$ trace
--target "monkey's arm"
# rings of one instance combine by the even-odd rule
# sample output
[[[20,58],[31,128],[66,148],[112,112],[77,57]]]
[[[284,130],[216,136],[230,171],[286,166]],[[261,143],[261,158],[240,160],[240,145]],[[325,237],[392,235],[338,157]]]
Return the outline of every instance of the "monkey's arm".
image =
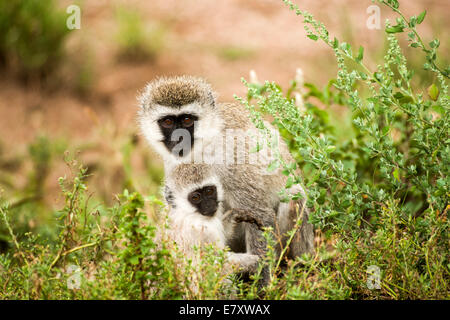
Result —
[[[246,222],[245,225],[245,243],[246,251],[245,255],[250,256],[257,256],[260,260],[265,258],[267,251],[267,242],[263,235],[264,227],[274,227],[271,223],[273,212],[260,208],[259,210],[255,209],[232,209],[229,213],[229,218],[236,223]],[[269,283],[270,277],[268,266],[264,266],[262,270],[261,279],[258,285],[261,287]],[[253,274],[258,270],[255,267]]]
[[[297,229],[295,234],[290,244],[288,256],[293,259],[302,255],[302,254],[309,253],[314,254],[314,228],[312,224],[308,222],[309,216],[309,212],[307,208],[305,203],[300,200],[291,200],[289,204],[289,209],[290,229]],[[297,225],[300,221],[302,225]]]
[[[271,225],[267,221],[263,222],[259,216],[253,210],[237,209],[231,209],[225,213],[223,220],[225,220],[232,225],[235,225],[246,221],[245,228],[245,243],[246,253],[230,253],[229,262],[233,262],[242,269],[242,272],[253,274],[257,272],[259,259],[264,259],[266,252],[266,242],[263,236],[264,227]],[[260,286],[267,284],[269,280],[269,274],[267,266],[264,266],[262,272],[262,281],[260,282]]]
[[[264,226],[261,220],[254,214],[251,211],[242,209],[233,209],[228,211],[225,215],[224,219],[227,219],[235,223],[247,222],[247,223],[255,225],[256,228],[262,231],[263,231]]]
[[[249,254],[256,255],[261,259],[265,259],[267,252],[267,242],[263,235],[263,231],[259,228],[258,228],[256,224],[251,224],[246,224],[245,233],[246,253]],[[265,263],[262,269],[261,274],[261,278],[258,282],[258,286],[260,289],[268,284],[270,280],[270,274],[268,265]]]

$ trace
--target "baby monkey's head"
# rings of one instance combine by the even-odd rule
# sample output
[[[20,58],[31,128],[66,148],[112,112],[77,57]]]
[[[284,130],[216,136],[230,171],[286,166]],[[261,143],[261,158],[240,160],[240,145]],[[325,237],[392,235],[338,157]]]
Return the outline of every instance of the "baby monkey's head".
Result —
[[[222,248],[225,246],[226,240],[223,220],[224,216],[223,203],[223,191],[219,180],[209,165],[201,164],[180,164],[175,167],[166,178],[166,197],[170,205],[170,209],[169,216],[172,223],[172,227],[177,243],[190,245],[197,244],[214,243]]]
[[[166,184],[170,193],[171,205],[175,211],[183,211],[184,215],[189,214],[199,214],[206,217],[214,217],[221,209],[221,203],[223,200],[223,191],[219,180],[217,176],[213,174],[210,166],[203,164],[180,164],[174,168],[173,172],[166,179]]]

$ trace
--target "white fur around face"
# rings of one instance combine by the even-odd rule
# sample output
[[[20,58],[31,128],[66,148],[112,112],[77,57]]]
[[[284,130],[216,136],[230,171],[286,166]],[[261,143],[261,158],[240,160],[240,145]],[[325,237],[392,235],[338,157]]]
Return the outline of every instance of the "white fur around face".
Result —
[[[180,247],[187,248],[191,248],[194,246],[200,246],[206,244],[213,244],[220,248],[225,248],[225,236],[222,221],[217,216],[210,217],[206,217],[196,213],[195,214],[171,215],[170,218],[172,226],[171,227],[174,233],[175,241]]]
[[[222,204],[223,196],[223,192],[216,178],[212,177],[203,181],[201,185],[192,185],[189,189],[181,190],[173,189],[175,208],[171,208],[169,215],[172,229],[174,233],[174,237],[177,244],[185,248],[205,244],[214,244],[220,248],[225,248],[226,237],[222,219],[223,219],[223,209]],[[209,185],[215,185],[217,189],[217,194],[219,203],[216,213],[211,218],[200,214],[192,204],[188,200],[188,194],[193,191]]]
[[[195,102],[176,108],[158,105],[147,111],[141,111],[139,119],[140,128],[145,137],[148,142],[163,159],[166,165],[171,166],[181,163],[191,162],[195,158],[194,154],[203,152],[203,148],[216,141],[217,137],[220,137],[223,126],[223,122],[210,107],[204,107]],[[197,116],[198,118],[194,125],[194,136],[195,140],[193,150],[188,154],[182,158],[174,155],[168,150],[162,141],[164,138],[157,122],[161,118],[165,116],[172,115],[176,116],[182,114],[189,114]]]

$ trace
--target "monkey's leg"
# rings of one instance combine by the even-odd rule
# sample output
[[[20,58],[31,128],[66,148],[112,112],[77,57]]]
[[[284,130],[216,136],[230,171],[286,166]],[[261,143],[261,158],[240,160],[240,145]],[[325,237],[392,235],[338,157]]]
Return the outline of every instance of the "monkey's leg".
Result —
[[[294,235],[289,246],[288,257],[294,259],[299,256],[306,253],[314,253],[314,229],[312,224],[308,222],[309,214],[308,210],[303,200],[291,200],[289,207],[289,221],[290,219],[289,230],[297,228],[297,230]],[[301,225],[296,225],[300,218],[301,220]]]
[[[274,225],[270,222],[275,220],[274,213],[268,210],[254,209],[231,209],[224,214],[224,219],[235,224],[244,223],[245,234],[244,238],[245,242],[245,255],[257,256],[259,260],[264,260],[267,250],[267,244],[263,234],[263,228]],[[268,284],[270,277],[268,266],[264,266],[262,270],[262,278],[258,284],[260,288]]]
[[[263,232],[258,228],[256,224],[252,224],[246,223],[246,230],[245,234],[246,246],[246,253],[249,254],[256,255],[262,260],[266,257],[267,249],[267,243],[263,235]],[[268,266],[264,265],[262,269],[261,277],[262,277],[259,281],[258,285],[260,289],[268,284],[270,279],[270,275]]]

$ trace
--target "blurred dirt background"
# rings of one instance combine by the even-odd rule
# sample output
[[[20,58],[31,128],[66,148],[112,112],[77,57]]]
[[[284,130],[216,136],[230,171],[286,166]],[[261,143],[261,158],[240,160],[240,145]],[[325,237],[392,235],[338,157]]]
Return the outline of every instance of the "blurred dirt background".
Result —
[[[42,135],[54,140],[63,139],[70,147],[83,149],[83,160],[97,168],[100,177],[109,170],[103,168],[116,165],[122,167],[124,152],[116,152],[123,147],[122,136],[140,140],[136,127],[137,95],[147,82],[159,76],[190,74],[207,78],[218,92],[220,101],[232,101],[234,93],[243,97],[247,92],[241,81],[241,77],[248,79],[250,70],[255,70],[260,81],[276,81],[285,88],[294,77],[296,68],[302,68],[307,82],[311,82],[322,88],[336,73],[335,59],[331,50],[320,43],[307,39],[300,19],[279,0],[188,0],[114,1],[99,0],[74,2],[81,7],[81,29],[71,31],[64,44],[65,56],[59,68],[50,79],[22,79],[10,70],[2,70],[0,76],[0,140],[4,157],[8,159],[17,154],[25,154],[29,143]],[[370,30],[365,26],[369,15],[366,11],[373,2],[357,0],[296,0],[297,5],[310,12],[327,26],[331,33],[342,41],[365,46],[365,58],[373,67],[385,48],[383,29],[384,20],[393,16],[381,9],[381,30]],[[441,39],[441,52],[448,53],[449,41],[448,34],[450,2],[445,0],[418,0],[414,1],[400,1],[402,10],[409,16],[427,10],[427,17],[419,29],[427,42],[436,37]],[[64,173],[64,164],[59,164],[51,171],[47,180],[49,190],[57,190],[57,177]],[[109,187],[121,180],[116,175],[101,179],[105,187],[105,197],[117,188]],[[160,167],[158,160],[150,153],[143,159],[139,153],[131,163],[138,168],[143,160],[152,162],[152,166]],[[138,48],[127,48],[127,37],[137,36]],[[18,174],[15,182],[18,189],[28,182]],[[56,4],[64,11],[72,1],[60,1]],[[421,55],[417,50],[407,54]],[[155,182],[161,177],[158,172]]]

